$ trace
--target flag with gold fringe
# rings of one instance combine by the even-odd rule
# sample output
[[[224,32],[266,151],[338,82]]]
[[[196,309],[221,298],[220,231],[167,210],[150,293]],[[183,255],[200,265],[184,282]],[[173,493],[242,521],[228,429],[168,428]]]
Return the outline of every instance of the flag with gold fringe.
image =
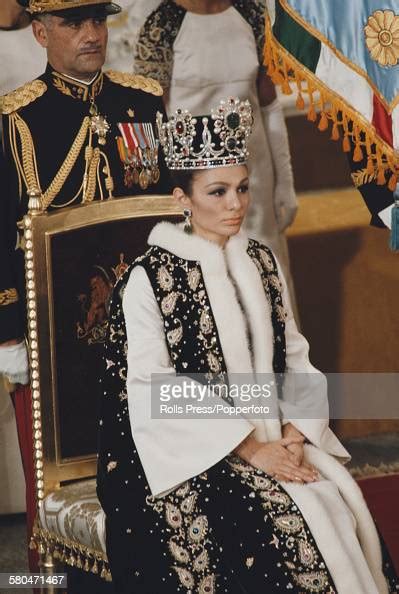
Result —
[[[373,182],[381,186],[387,185],[392,193],[397,187],[399,171],[399,0],[275,0],[275,15],[266,14],[266,33],[265,62],[274,83],[281,86],[283,92],[289,94],[296,92],[298,109],[308,109],[308,119],[315,122],[321,131],[331,130],[332,139],[342,142],[344,152],[353,151],[353,161],[364,166],[352,175],[357,186]]]

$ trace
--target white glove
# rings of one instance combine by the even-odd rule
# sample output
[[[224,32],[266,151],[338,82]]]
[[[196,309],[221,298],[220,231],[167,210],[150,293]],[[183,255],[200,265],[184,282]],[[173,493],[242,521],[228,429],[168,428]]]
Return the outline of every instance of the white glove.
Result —
[[[271,150],[276,180],[274,194],[274,205],[276,218],[279,231],[282,232],[291,225],[295,218],[298,207],[298,203],[295,191],[288,136],[283,110],[277,98],[273,102],[261,109],[262,117]]]
[[[17,344],[8,346],[0,346],[0,373],[4,374],[12,384],[18,384],[27,385],[29,382],[29,364],[25,342],[21,342]]]

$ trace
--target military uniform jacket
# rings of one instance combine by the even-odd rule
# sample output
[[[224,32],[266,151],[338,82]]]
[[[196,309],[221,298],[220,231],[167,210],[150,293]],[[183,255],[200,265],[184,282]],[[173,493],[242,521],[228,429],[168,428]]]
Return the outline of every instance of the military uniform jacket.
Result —
[[[0,206],[1,233],[0,248],[0,342],[22,336],[24,331],[24,310],[23,306],[24,282],[21,250],[14,250],[18,241],[16,224],[28,210],[28,190],[38,190],[43,208],[49,210],[96,199],[148,193],[159,194],[169,193],[169,174],[156,148],[155,129],[155,118],[157,111],[163,112],[162,89],[157,82],[147,78],[112,71],[99,73],[90,84],[82,83],[56,72],[48,65],[45,74],[2,98],[1,103],[3,118],[3,149],[0,156],[0,173],[1,177]],[[146,166],[131,158],[124,134],[129,128],[133,133],[130,143],[137,141],[146,160]]]

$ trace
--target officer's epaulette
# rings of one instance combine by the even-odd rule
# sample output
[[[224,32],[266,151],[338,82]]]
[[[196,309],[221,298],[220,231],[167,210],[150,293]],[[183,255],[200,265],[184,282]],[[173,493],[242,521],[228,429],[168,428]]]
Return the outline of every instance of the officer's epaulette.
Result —
[[[0,113],[8,115],[18,110],[23,107],[25,107],[40,97],[47,91],[47,85],[42,81],[38,79],[27,83],[15,90],[1,97],[0,102]]]
[[[130,74],[112,70],[110,70],[105,72],[106,76],[113,82],[122,86],[130,88],[142,90],[157,96],[162,96],[163,92],[162,88],[158,81],[152,78],[139,75]]]

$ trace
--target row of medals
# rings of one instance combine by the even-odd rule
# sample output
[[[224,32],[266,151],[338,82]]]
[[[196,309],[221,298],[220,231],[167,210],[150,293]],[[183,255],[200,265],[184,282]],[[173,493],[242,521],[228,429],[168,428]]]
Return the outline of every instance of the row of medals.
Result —
[[[129,155],[129,161],[124,163],[125,169],[124,182],[126,187],[130,188],[134,185],[140,184],[141,189],[146,190],[150,184],[157,184],[160,178],[160,171],[158,165],[158,146],[155,148],[148,147],[139,149],[136,153]],[[99,144],[106,145],[106,136],[110,128],[105,116],[99,115],[97,107],[94,103],[90,106],[91,124],[93,132],[99,136]]]
[[[134,185],[139,184],[141,189],[146,190],[150,184],[157,184],[160,178],[160,171],[158,165],[158,148],[152,149],[148,147],[140,150],[141,156],[137,153],[130,156],[129,158],[129,162],[125,162],[125,169],[124,182],[127,187],[130,188]]]

